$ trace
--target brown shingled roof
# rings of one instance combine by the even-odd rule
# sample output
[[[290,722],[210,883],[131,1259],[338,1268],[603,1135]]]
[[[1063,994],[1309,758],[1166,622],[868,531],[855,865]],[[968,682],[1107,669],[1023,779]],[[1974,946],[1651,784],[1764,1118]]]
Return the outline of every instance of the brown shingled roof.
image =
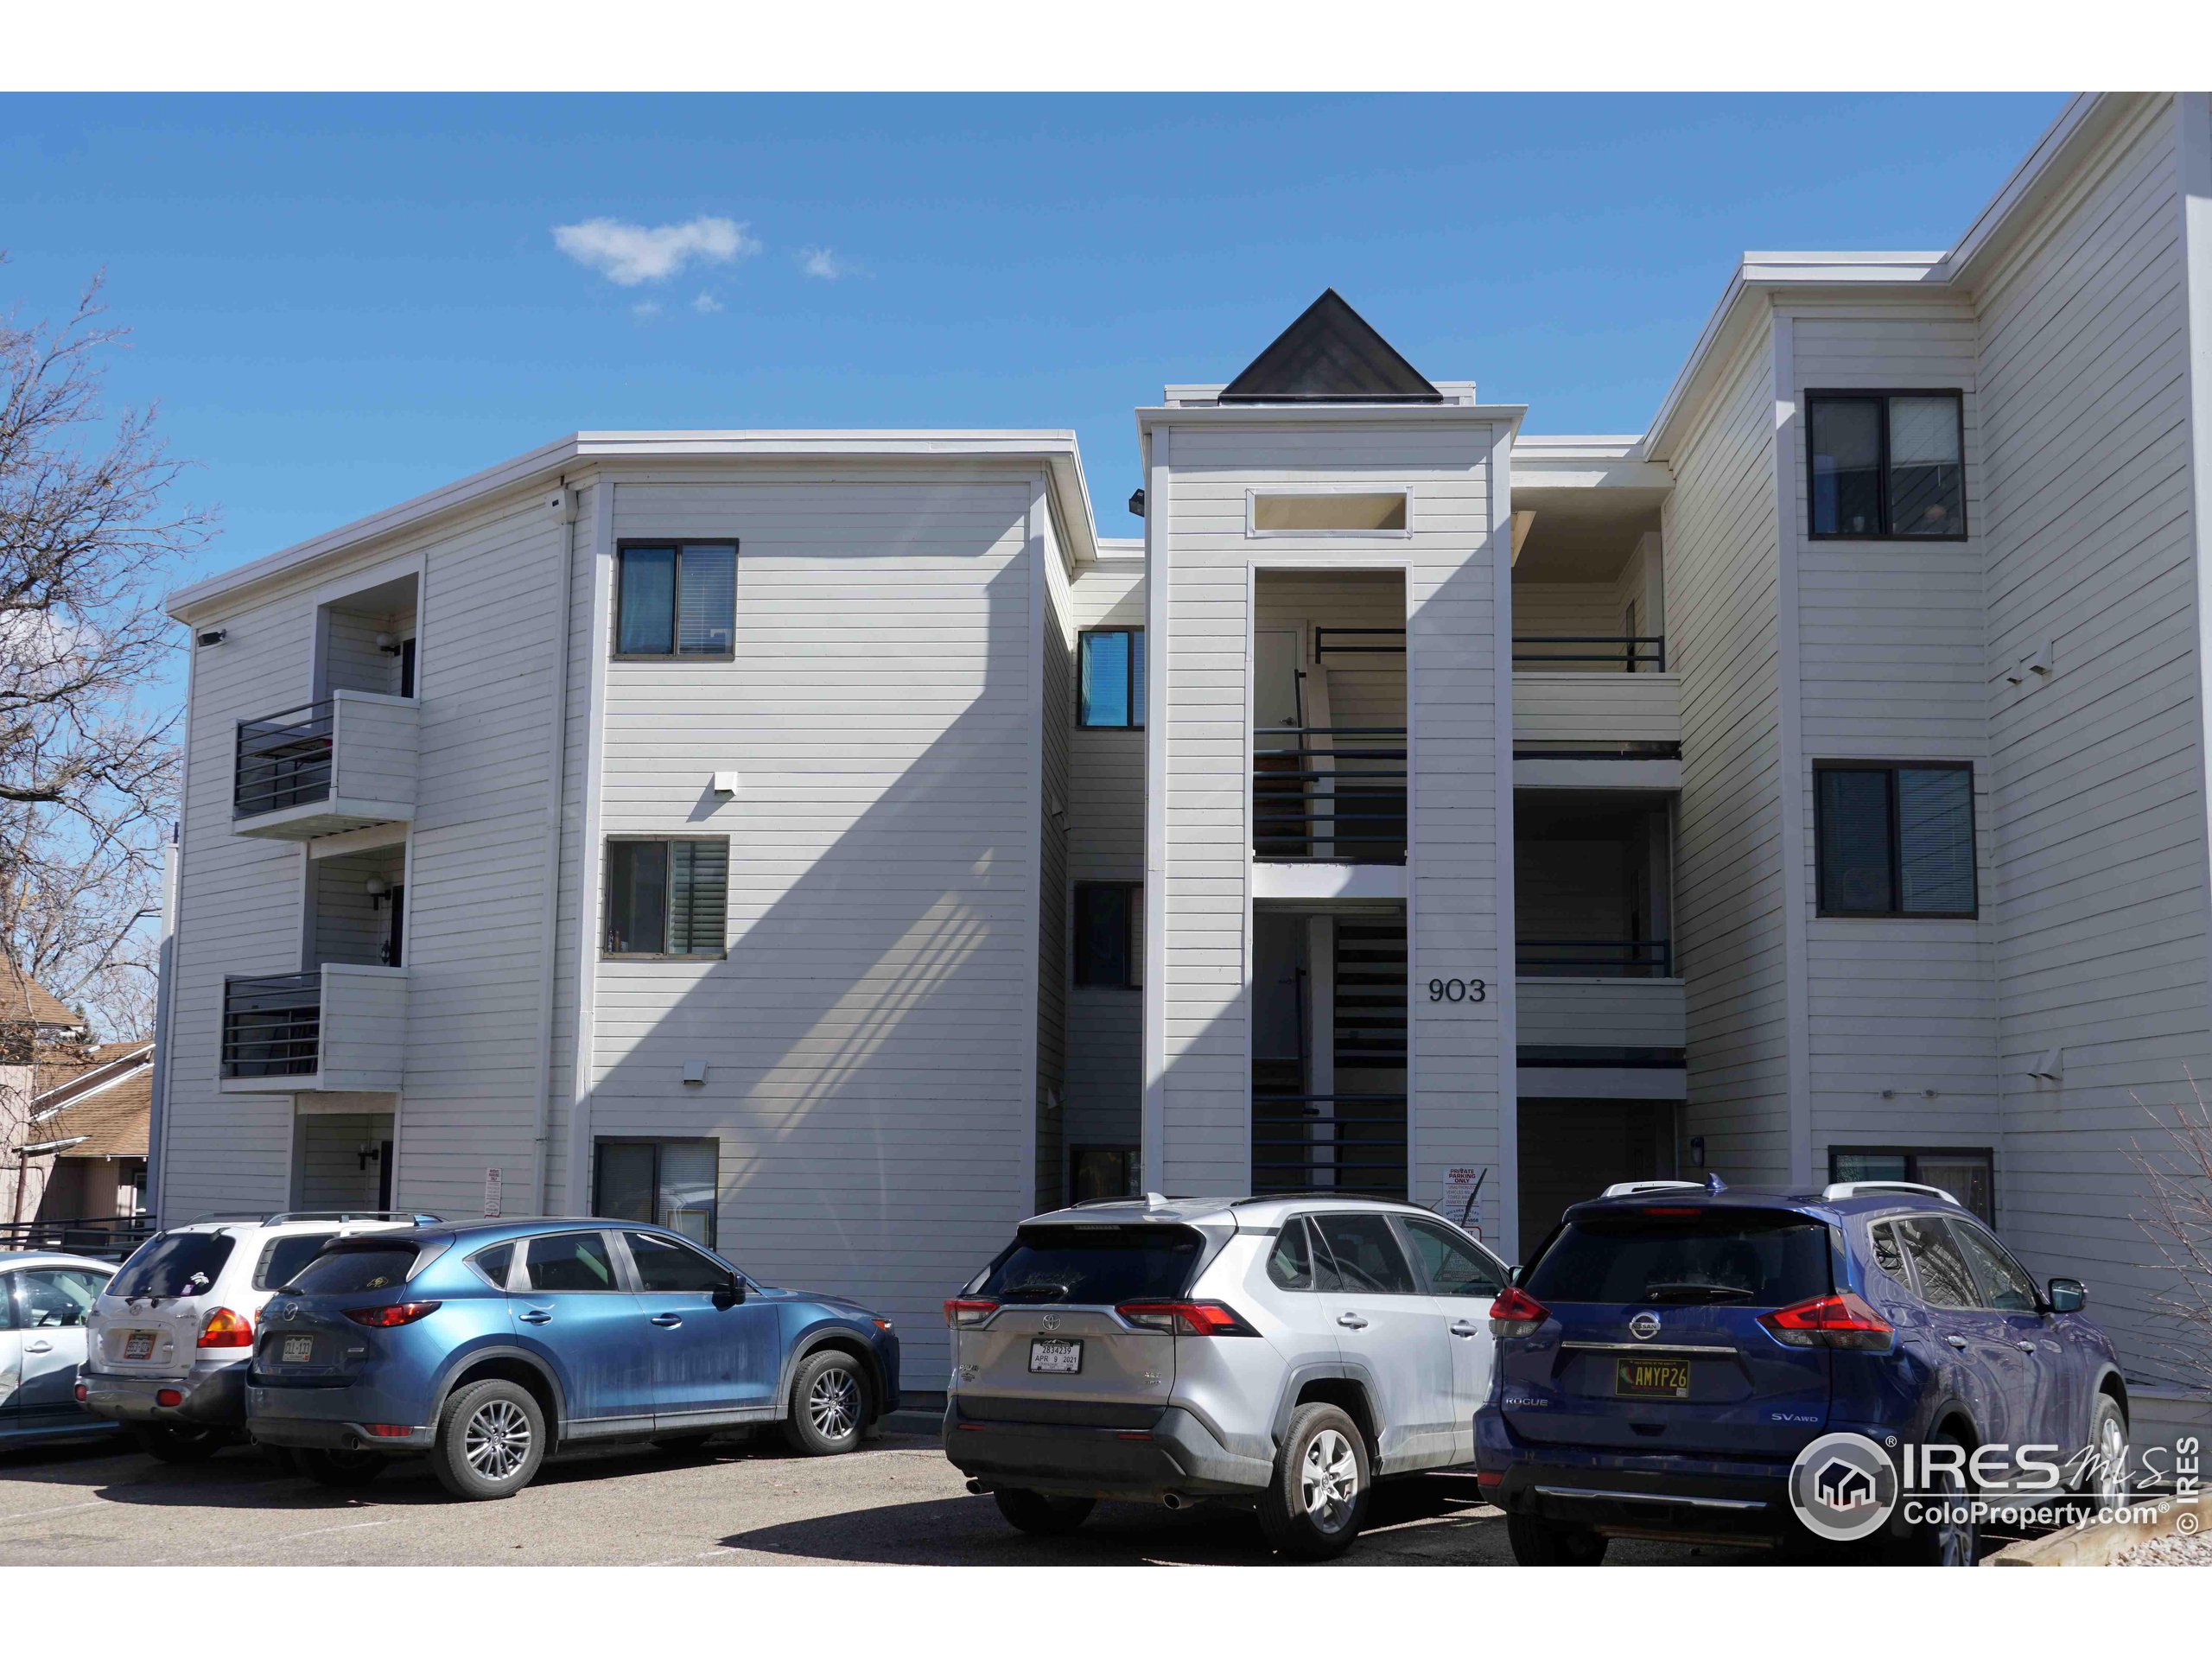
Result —
[[[145,1158],[148,1153],[152,1071],[150,1041],[109,1046],[110,1063],[96,1067],[34,1101],[34,1122],[41,1141],[86,1138],[60,1154],[62,1158]]]
[[[0,1026],[29,1024],[37,1027],[74,1028],[85,1024],[83,1017],[66,1006],[44,988],[22,975],[11,963],[0,956]]]

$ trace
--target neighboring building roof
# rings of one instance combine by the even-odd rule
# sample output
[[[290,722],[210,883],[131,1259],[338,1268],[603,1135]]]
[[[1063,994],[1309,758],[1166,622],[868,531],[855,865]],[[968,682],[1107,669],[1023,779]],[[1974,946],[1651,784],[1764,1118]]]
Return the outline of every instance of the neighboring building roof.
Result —
[[[65,1005],[47,989],[22,974],[14,965],[0,957],[0,1026],[29,1024],[44,1028],[74,1029],[86,1024],[82,1016]]]
[[[73,1141],[59,1154],[65,1159],[115,1158],[143,1159],[148,1156],[153,1046],[149,1039],[109,1046],[98,1063],[34,1098],[31,1122],[39,1144]]]
[[[1325,290],[1218,394],[1221,403],[1443,403],[1443,394],[1332,288]]]

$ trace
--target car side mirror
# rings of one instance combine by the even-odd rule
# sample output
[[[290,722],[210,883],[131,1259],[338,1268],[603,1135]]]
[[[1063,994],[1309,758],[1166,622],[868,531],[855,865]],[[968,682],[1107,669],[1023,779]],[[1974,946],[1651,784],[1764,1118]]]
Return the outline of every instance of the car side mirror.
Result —
[[[745,1299],[745,1287],[742,1281],[734,1279],[714,1291],[712,1298],[713,1305],[718,1309],[726,1309],[743,1302]]]
[[[2087,1288],[2080,1280],[2068,1277],[2057,1277],[2049,1281],[2047,1298],[2050,1311],[2058,1313],[2070,1313],[2081,1312],[2088,1302]]]

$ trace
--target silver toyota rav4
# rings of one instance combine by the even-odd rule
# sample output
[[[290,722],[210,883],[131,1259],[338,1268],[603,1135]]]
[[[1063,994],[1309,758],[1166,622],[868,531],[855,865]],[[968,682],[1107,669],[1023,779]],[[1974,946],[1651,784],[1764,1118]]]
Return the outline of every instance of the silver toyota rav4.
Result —
[[[1153,1195],[1058,1210],[1020,1224],[1015,1240],[944,1307],[953,1349],[943,1440],[949,1457],[1017,1528],[1057,1533],[1079,1526],[1100,1497],[1185,1504],[1220,1499],[1253,1506],[1272,1545],[1287,1554],[1314,1559],[1342,1552],[1359,1532],[1374,1479],[1471,1461],[1473,1414],[1487,1394],[1494,1359],[1488,1305],[1506,1283],[1507,1269],[1482,1244],[1439,1216],[1411,1205],[1328,1196],[1169,1199]]]

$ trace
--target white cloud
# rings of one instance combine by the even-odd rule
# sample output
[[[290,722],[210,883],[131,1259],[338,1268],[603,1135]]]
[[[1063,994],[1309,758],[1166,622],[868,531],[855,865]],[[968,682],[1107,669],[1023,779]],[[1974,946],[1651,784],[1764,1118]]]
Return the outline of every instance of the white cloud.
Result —
[[[762,245],[747,233],[747,226],[725,218],[700,217],[684,223],[650,226],[604,217],[552,229],[557,249],[569,257],[626,288],[664,280],[680,274],[690,263],[724,264],[759,253]]]
[[[702,290],[691,302],[693,310],[703,315],[719,312],[724,308],[723,304],[709,292]]]
[[[631,306],[632,314],[641,320],[649,320],[660,315],[663,308],[658,301],[646,300]]]
[[[865,274],[858,264],[836,254],[834,250],[825,246],[801,249],[799,259],[801,268],[807,276],[827,281],[835,281],[843,277]]]

